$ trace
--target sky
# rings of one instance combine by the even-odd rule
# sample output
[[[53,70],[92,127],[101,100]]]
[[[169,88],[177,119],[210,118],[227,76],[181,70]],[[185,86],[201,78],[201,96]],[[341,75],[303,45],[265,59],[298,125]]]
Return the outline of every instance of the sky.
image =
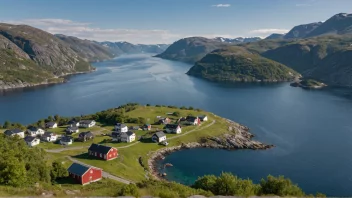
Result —
[[[352,13],[352,0],[0,0],[0,22],[6,23],[31,25],[54,34],[63,34],[96,41],[125,41],[133,43],[148,44],[164,43],[170,44],[182,38],[193,36],[200,36],[211,38],[219,36],[231,38],[240,37],[268,36],[272,33],[286,33],[296,25],[327,20],[336,13]]]

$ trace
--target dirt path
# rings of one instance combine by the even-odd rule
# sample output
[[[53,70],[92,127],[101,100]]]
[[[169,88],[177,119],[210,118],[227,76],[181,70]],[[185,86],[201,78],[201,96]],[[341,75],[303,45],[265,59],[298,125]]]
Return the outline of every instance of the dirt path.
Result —
[[[134,183],[134,182],[128,180],[123,178],[112,175],[111,174],[104,171],[103,170],[102,175],[104,178],[108,178],[119,182],[127,184]],[[71,157],[67,156],[68,159],[73,162],[86,166],[92,166],[87,164],[86,164]]]

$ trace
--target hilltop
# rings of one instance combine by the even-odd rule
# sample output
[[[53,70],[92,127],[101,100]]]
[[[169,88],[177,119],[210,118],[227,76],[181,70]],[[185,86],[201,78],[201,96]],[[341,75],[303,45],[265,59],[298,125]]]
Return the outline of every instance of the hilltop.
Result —
[[[298,73],[284,65],[266,58],[254,53],[250,52],[244,48],[240,47],[233,47],[235,46],[216,50],[208,54],[194,65],[187,73],[187,74],[207,79],[207,80],[219,82],[271,82],[290,81],[300,76]]]
[[[0,23],[0,52],[2,64],[1,63],[0,80],[0,89],[4,89],[22,87],[33,86],[39,84],[46,84],[63,81],[61,76],[69,74],[92,71],[93,69],[89,63],[85,61],[68,45],[53,35],[39,29],[24,25],[13,25]]]
[[[171,45],[162,53],[155,56],[162,58],[171,60],[175,60],[194,64],[193,63],[199,60],[205,56],[208,53],[216,49],[230,45],[228,43],[224,43],[213,39],[209,39],[201,37],[190,37],[188,38],[181,39],[175,42]]]

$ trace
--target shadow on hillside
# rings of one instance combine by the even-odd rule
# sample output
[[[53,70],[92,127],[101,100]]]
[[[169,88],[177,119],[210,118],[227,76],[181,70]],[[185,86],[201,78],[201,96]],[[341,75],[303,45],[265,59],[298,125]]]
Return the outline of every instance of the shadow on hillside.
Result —
[[[83,159],[93,160],[98,159],[93,156],[88,155],[88,153],[82,153],[84,154],[79,154],[71,157],[74,157],[72,158]]]
[[[63,184],[61,185],[68,184],[77,184],[77,183],[74,179],[69,177],[64,177],[66,178],[60,178],[56,180],[55,181],[56,184]]]

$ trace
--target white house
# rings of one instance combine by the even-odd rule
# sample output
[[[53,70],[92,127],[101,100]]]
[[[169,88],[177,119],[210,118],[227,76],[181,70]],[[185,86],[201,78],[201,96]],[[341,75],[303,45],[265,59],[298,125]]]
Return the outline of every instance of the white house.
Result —
[[[74,127],[70,126],[66,128],[66,132],[71,133],[78,133],[79,132],[79,128],[74,126],[72,126]]]
[[[75,121],[76,120],[72,120],[68,122],[68,125],[72,127],[79,127],[80,123]]]
[[[31,126],[29,128],[28,126],[27,132],[29,136],[35,137],[39,135],[42,135],[46,132],[42,129],[37,127]]]
[[[157,142],[161,142],[166,141],[166,136],[161,130],[160,132],[156,132],[152,137],[152,141]]]
[[[41,136],[41,140],[47,142],[54,142],[56,141],[58,137],[55,133],[51,132],[46,132]]]
[[[48,128],[53,128],[51,129],[56,128],[57,128],[57,123],[55,122],[47,122],[46,124],[45,122],[45,127]]]
[[[62,136],[60,140],[60,144],[63,145],[71,145],[73,142],[73,137],[69,136]]]
[[[24,139],[27,144],[27,145],[32,147],[38,145],[40,143],[40,139],[35,137],[30,136],[26,136]]]
[[[200,123],[200,119],[197,117],[191,116],[187,116],[186,119],[186,124],[191,125],[199,125]]]
[[[83,128],[89,128],[95,126],[96,122],[93,120],[83,120],[79,122],[79,126]]]
[[[128,127],[124,124],[117,123],[115,126],[115,131],[117,131],[124,132],[124,133],[128,132]]]
[[[204,122],[202,121],[208,121],[208,117],[206,115],[202,115],[197,117],[201,120],[200,121]]]
[[[173,133],[178,134],[182,132],[181,126],[177,124],[167,124],[165,127],[165,131],[168,133]]]
[[[9,129],[11,130],[6,130],[4,133],[5,135],[10,136],[17,136],[21,138],[24,138],[24,134],[25,135],[23,130],[19,129]]]
[[[129,131],[125,133],[121,133],[121,142],[125,142],[129,143],[135,141],[136,137],[135,133],[130,131]]]

